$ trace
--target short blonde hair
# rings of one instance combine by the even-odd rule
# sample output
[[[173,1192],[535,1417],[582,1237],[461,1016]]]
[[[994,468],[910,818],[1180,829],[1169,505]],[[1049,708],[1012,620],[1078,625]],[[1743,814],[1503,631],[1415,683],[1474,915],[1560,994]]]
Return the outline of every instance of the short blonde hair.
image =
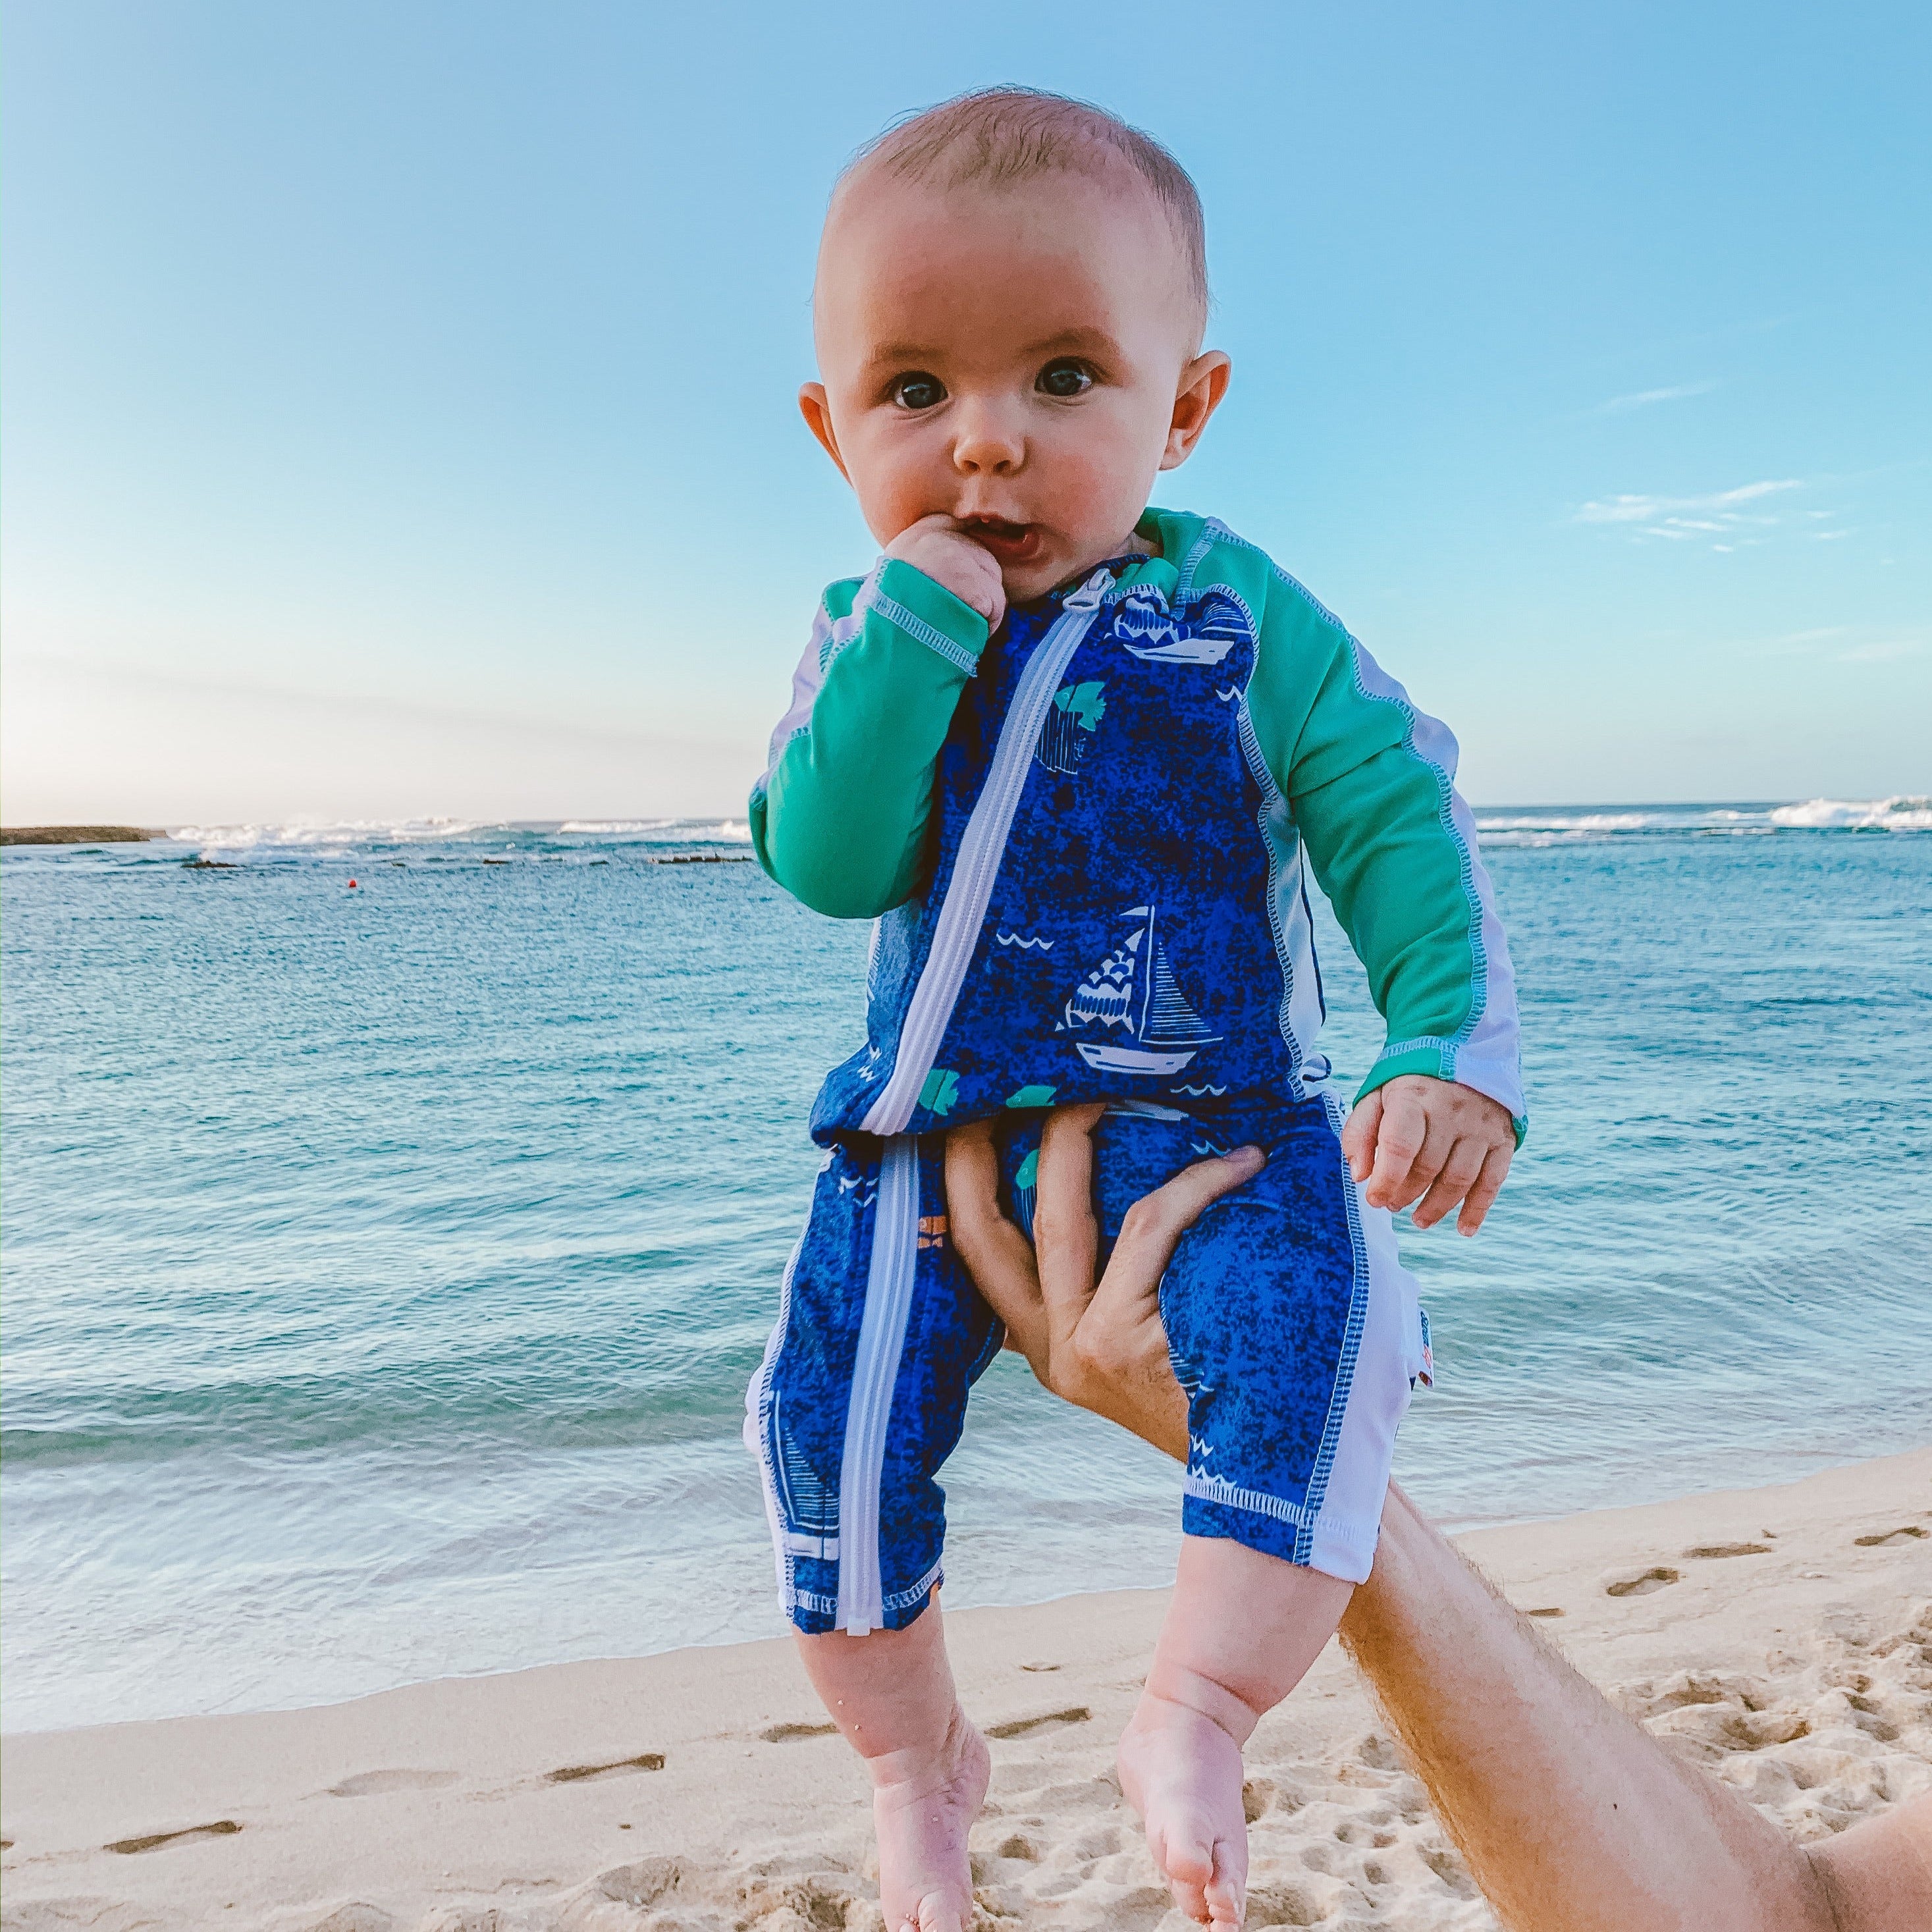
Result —
[[[862,149],[842,175],[841,183],[862,170],[878,166],[903,179],[956,186],[979,181],[998,187],[1063,171],[1098,173],[1124,164],[1137,174],[1156,201],[1179,242],[1191,293],[1205,323],[1208,301],[1204,216],[1198,193],[1186,172],[1161,143],[1097,106],[1066,96],[1014,85],[1000,85],[966,93],[904,117]]]

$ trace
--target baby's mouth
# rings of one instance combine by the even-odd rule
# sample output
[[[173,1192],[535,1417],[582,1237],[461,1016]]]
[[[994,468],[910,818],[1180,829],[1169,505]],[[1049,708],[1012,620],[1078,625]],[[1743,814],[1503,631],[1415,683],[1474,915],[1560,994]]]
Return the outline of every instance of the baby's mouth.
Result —
[[[1004,565],[1021,565],[1036,560],[1044,545],[1039,526],[990,517],[973,517],[961,520],[963,532],[986,549]]]

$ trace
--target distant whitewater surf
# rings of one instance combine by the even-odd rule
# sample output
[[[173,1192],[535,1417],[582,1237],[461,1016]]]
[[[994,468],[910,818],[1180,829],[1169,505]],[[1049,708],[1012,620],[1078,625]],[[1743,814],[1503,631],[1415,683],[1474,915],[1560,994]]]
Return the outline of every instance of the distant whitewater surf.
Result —
[[[1900,795],[1878,800],[1845,801],[1820,798],[1794,803],[1630,807],[1490,808],[1478,810],[1477,821],[1485,847],[1645,836],[1746,837],[1793,831],[1920,832],[1932,830],[1932,797]]]

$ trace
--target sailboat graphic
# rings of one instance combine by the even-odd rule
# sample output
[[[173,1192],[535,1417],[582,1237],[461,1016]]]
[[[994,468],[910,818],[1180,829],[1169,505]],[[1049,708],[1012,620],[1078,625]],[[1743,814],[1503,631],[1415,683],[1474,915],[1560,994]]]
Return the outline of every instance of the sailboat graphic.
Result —
[[[1182,994],[1156,931],[1157,908],[1148,904],[1128,909],[1120,917],[1141,922],[1077,988],[1065,1006],[1065,1024],[1072,1029],[1096,1024],[1107,1030],[1123,1029],[1119,1039],[1076,1040],[1076,1048],[1088,1065],[1102,1071],[1162,1075],[1178,1072],[1193,1059],[1199,1048],[1222,1038],[1210,1030]]]

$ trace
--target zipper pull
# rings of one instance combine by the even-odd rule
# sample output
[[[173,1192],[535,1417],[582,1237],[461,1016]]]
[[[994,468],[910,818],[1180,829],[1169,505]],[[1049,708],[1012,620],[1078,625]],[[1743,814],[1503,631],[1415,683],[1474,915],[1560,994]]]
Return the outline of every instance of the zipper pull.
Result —
[[[1066,596],[1062,609],[1067,610],[1087,610],[1098,608],[1106,590],[1111,587],[1113,580],[1111,574],[1103,568],[1096,572],[1077,590]]]

